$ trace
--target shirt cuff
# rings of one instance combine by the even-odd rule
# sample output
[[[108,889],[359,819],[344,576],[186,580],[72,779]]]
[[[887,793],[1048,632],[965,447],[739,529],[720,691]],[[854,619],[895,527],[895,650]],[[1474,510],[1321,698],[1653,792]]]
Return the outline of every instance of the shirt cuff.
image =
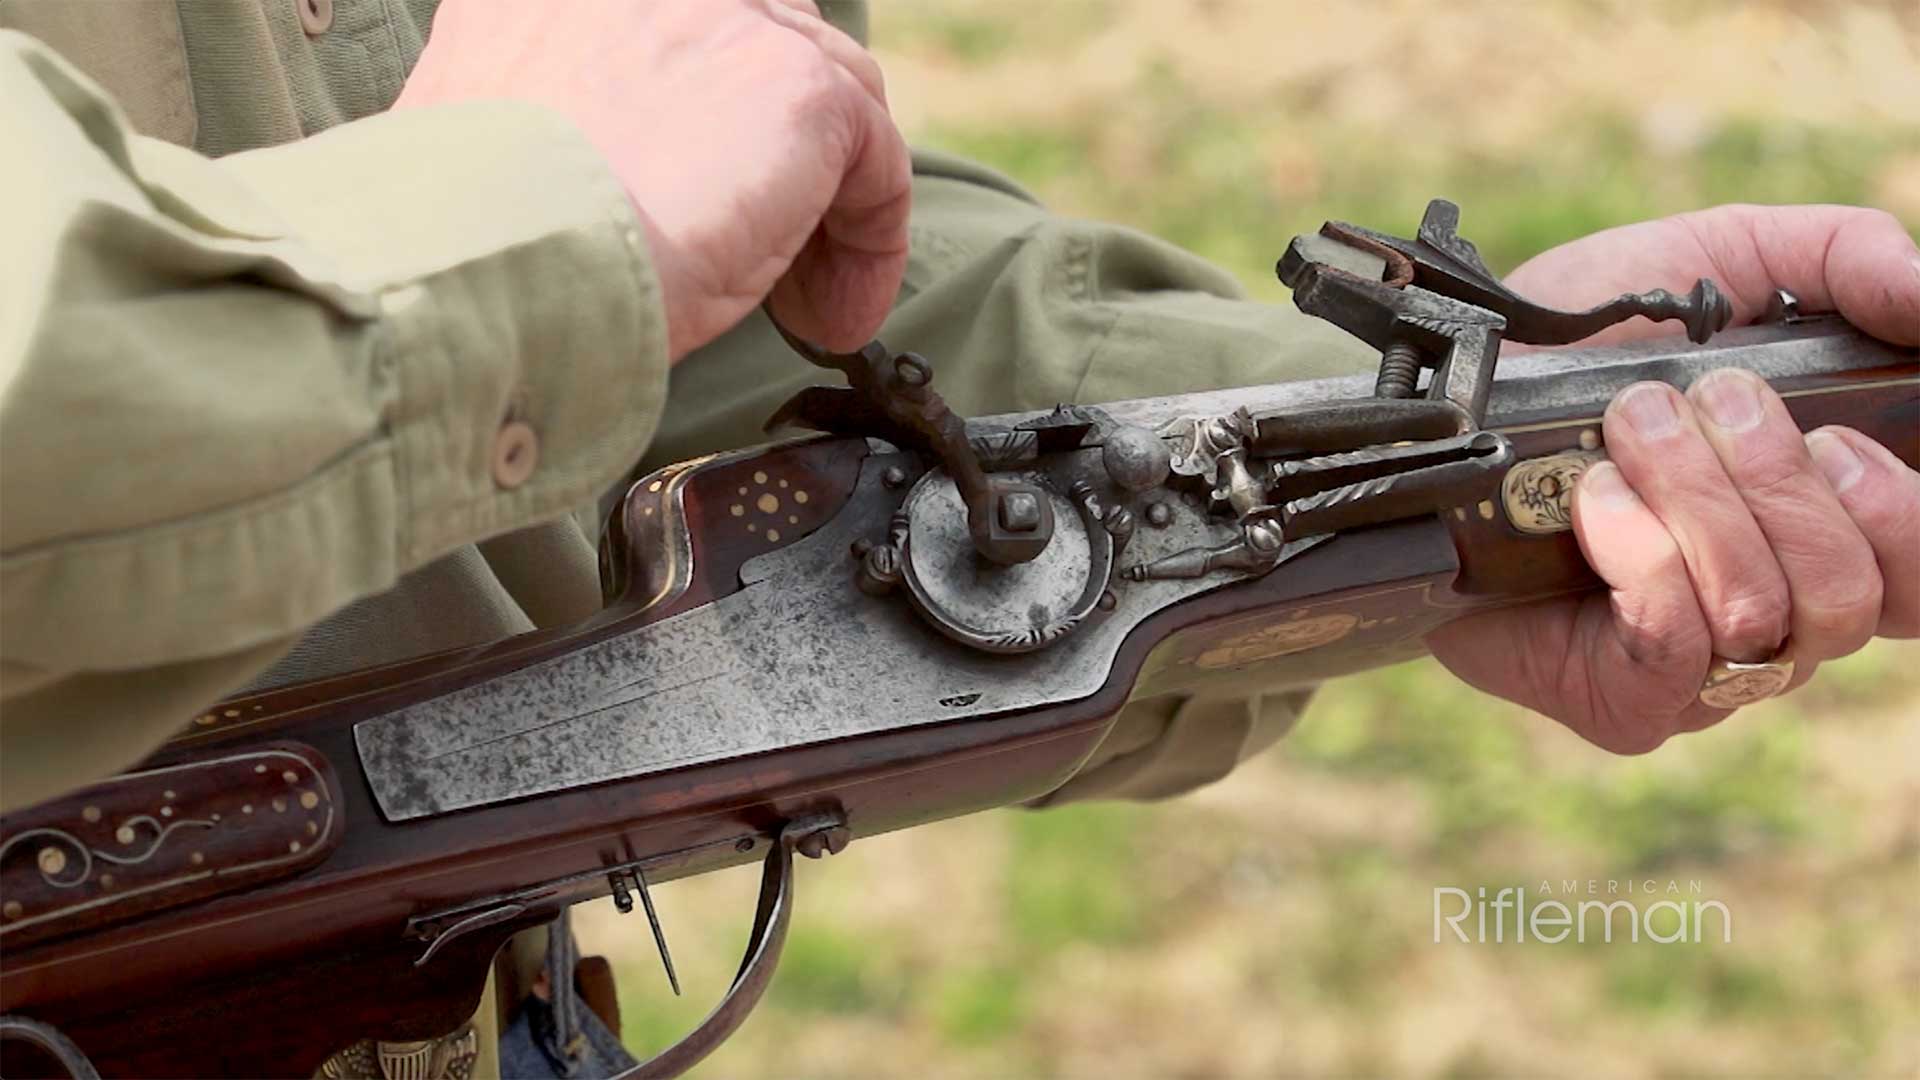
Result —
[[[667,329],[660,291],[633,203],[586,137],[560,115],[530,104],[500,101],[396,111],[348,125],[289,146],[234,155],[222,161],[250,187],[274,191],[296,234],[321,237],[349,288],[377,296],[386,331],[375,359],[376,371],[392,379],[393,400],[386,416],[401,508],[398,562],[408,569],[466,543],[556,516],[595,498],[637,460],[657,426],[667,393]]]

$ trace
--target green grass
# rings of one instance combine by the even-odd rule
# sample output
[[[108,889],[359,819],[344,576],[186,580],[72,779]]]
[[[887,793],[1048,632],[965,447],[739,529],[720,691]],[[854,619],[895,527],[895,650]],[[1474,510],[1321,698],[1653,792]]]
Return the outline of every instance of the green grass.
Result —
[[[1847,657],[1823,662],[1816,678],[1780,704],[1803,717],[1824,719],[1830,716],[1844,721],[1849,710],[1873,706],[1898,697],[1902,690],[1909,691],[1920,685],[1920,670],[1916,670],[1914,656],[1910,653],[1882,647],[1869,647]]]
[[[1085,169],[1088,146],[1080,135],[1049,128],[1024,128],[1013,127],[949,132],[930,136],[924,142],[956,154],[991,165],[1029,187],[1042,188]]]
[[[1149,102],[1126,117],[1128,138],[1145,140],[1144,162],[1123,173],[1102,165],[1113,122],[1110,116],[1073,118],[1049,124],[973,129],[936,128],[925,141],[991,163],[1073,214],[1129,221],[1229,267],[1265,300],[1284,297],[1270,269],[1291,234],[1317,227],[1319,217],[1347,220],[1410,236],[1429,198],[1447,197],[1463,207],[1462,229],[1493,268],[1503,272],[1548,247],[1612,226],[1727,202],[1863,202],[1872,165],[1920,149],[1920,130],[1861,132],[1728,119],[1682,154],[1655,149],[1624,117],[1591,113],[1570,118],[1553,141],[1512,157],[1472,151],[1435,157],[1409,148],[1400,133],[1358,131],[1336,144],[1315,148],[1319,175],[1338,181],[1309,203],[1275,187],[1260,115],[1227,113],[1207,107],[1164,71],[1141,79]]]
[[[983,66],[1010,54],[1040,50],[1065,51],[1098,31],[1108,17],[1110,5],[1103,0],[1051,0],[1030,6],[1019,20],[971,10],[950,0],[896,0],[874,12],[873,21],[889,46],[940,57],[943,63],[972,67]]]
[[[1716,733],[1722,752],[1702,757],[1693,768],[1675,769],[1658,762],[1629,762],[1580,784],[1541,784],[1539,821],[1562,834],[1577,837],[1608,855],[1608,864],[1627,872],[1655,871],[1683,863],[1713,863],[1737,849],[1781,848],[1806,835],[1809,806],[1804,734],[1799,727],[1784,723]]]
[[[1008,876],[1007,921],[1023,955],[1033,958],[1078,942],[1115,947],[1139,940],[1145,934],[1147,913],[1141,880],[1142,854],[1138,840],[1146,809],[1130,804],[1100,803],[1066,807],[1050,813],[1014,813],[1009,820],[1012,844],[1010,864],[1017,869]]]
[[[900,979],[889,972],[889,965],[874,962],[875,955],[887,952],[882,944],[852,928],[809,922],[791,927],[777,977],[767,994],[784,1009],[794,1013],[893,1014],[902,1008],[905,990]]]
[[[1010,1037],[1021,1027],[1029,1009],[1026,976],[1016,964],[1005,964],[993,967],[957,970],[940,975],[928,996],[935,1026],[945,1041],[960,1046],[987,1045]]]
[[[711,1008],[713,1001],[693,992],[674,997],[669,993],[650,939],[638,942],[614,963],[617,995],[621,1003],[621,1038],[628,1049],[643,1060],[671,1045],[694,1028]]]
[[[1529,746],[1511,710],[1491,708],[1489,699],[1465,686],[1430,660],[1396,666],[1358,679],[1342,680],[1326,688],[1282,750],[1292,759],[1311,766],[1360,777],[1405,778],[1418,785],[1432,815],[1436,847],[1448,850],[1469,851],[1493,830],[1523,821],[1538,782]]]
[[[1392,984],[1394,972],[1412,941],[1394,921],[1390,909],[1398,904],[1408,883],[1389,852],[1362,844],[1319,852],[1313,876],[1327,897],[1323,920],[1316,934],[1293,943],[1303,961],[1303,976],[1324,996],[1325,1004],[1361,1014],[1375,1007]]]
[[[1715,949],[1708,944],[1662,945],[1645,943],[1611,946],[1601,951],[1604,999],[1611,1005],[1671,1024],[1695,1024],[1739,1019],[1766,1022],[1786,1016],[1807,1006],[1781,971]]]

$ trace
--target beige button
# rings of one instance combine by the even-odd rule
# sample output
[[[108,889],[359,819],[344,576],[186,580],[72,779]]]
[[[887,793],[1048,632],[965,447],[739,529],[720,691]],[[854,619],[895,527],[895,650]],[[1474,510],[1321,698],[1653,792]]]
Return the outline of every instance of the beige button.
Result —
[[[522,421],[510,421],[502,426],[496,436],[493,448],[492,473],[497,486],[512,490],[527,481],[534,471],[539,455],[538,438],[532,427]]]
[[[292,0],[304,30],[308,35],[318,35],[324,33],[331,27],[333,20],[333,0]]]

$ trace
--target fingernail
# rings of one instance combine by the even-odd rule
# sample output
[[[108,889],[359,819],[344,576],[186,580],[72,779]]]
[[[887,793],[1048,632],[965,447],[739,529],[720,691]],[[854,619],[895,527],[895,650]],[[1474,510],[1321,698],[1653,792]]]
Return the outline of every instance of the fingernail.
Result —
[[[1859,481],[1865,470],[1865,462],[1843,438],[1826,431],[1817,431],[1806,436],[1806,443],[1811,457],[1834,491],[1842,493]]]
[[[1744,432],[1757,426],[1762,418],[1762,407],[1755,380],[1750,376],[1726,370],[1712,371],[1693,385],[1701,408],[1716,426],[1727,432]]]
[[[1630,388],[1619,401],[1620,409],[1630,425],[1642,438],[1657,439],[1672,433],[1678,428],[1678,417],[1670,399],[1670,391],[1662,385],[1641,385]]]
[[[1637,495],[1625,480],[1618,467],[1611,462],[1604,461],[1593,464],[1585,473],[1581,483],[1582,494],[1588,498],[1595,499],[1612,507],[1621,507],[1629,505],[1637,499]]]

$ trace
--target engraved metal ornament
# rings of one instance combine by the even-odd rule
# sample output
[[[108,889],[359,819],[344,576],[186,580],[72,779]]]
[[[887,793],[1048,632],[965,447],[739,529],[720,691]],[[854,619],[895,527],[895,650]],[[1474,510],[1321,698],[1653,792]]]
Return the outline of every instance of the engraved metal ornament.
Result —
[[[1778,695],[1784,691],[1792,681],[1795,667],[1784,646],[1774,658],[1759,663],[1742,663],[1715,656],[1699,694],[1701,702],[1712,708],[1735,709]]]
[[[319,1080],[382,1080],[373,1040],[362,1039],[343,1048],[332,1055],[317,1069],[314,1075]]]
[[[433,1070],[436,1040],[402,1042],[378,1041],[375,1045],[377,1059],[381,1074],[387,1080],[437,1080]]]
[[[1576,450],[1518,462],[1509,469],[1502,483],[1502,503],[1510,523],[1520,532],[1539,535],[1558,533],[1572,529],[1572,497],[1579,480],[1593,464],[1606,460],[1606,453],[1596,450]]]
[[[479,1054],[478,1034],[472,1025],[468,1024],[448,1035],[433,1039],[409,1041],[360,1040],[337,1052],[316,1070],[315,1076],[324,1080],[470,1080]]]
[[[1214,645],[1194,658],[1194,666],[1206,669],[1225,669],[1239,667],[1321,647],[1346,637],[1360,624],[1359,616],[1349,613],[1337,612],[1294,619],[1256,629]]]
[[[1220,415],[1183,416],[1165,422],[1156,428],[1156,434],[1163,439],[1171,441],[1169,467],[1173,475],[1199,477],[1211,488],[1219,483],[1219,459],[1222,454],[1244,445],[1247,436],[1240,426],[1243,421],[1250,427],[1252,421],[1245,419],[1244,409]]]

